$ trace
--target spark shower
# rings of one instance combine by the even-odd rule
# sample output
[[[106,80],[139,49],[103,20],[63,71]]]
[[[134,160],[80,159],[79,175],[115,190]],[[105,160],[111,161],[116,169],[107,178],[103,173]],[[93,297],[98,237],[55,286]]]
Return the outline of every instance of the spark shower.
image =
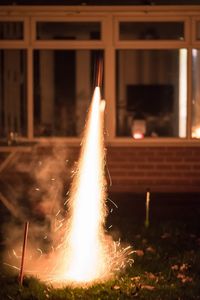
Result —
[[[81,151],[77,167],[72,183],[70,191],[68,204],[69,208],[68,215],[68,220],[66,224],[64,238],[56,257],[56,267],[50,277],[51,283],[71,283],[75,285],[82,285],[82,286],[109,279],[126,266],[127,262],[132,262],[129,258],[131,251],[131,247],[122,248],[119,242],[114,242],[111,236],[106,233],[105,226],[105,221],[107,213],[106,204],[107,194],[106,189],[105,166],[104,132],[104,119],[105,101],[101,99],[100,87],[96,86],[93,96],[89,112],[81,147]]]
[[[96,85],[89,110],[82,141],[80,156],[74,173],[67,203],[68,207],[68,211],[62,220],[58,230],[53,233],[56,243],[53,239],[52,251],[45,255],[40,248],[41,255],[38,260],[28,260],[25,267],[25,273],[35,275],[45,281],[50,282],[54,285],[64,285],[68,284],[77,285],[84,287],[97,282],[102,282],[114,276],[127,266],[127,263],[132,263],[130,256],[132,250],[130,246],[123,248],[118,241],[114,241],[110,235],[106,232],[105,223],[107,212],[106,204],[107,196],[107,186],[105,172],[105,166],[106,162],[105,158],[104,137],[104,122],[105,100],[101,99],[100,87],[102,78],[102,60],[98,67]]]

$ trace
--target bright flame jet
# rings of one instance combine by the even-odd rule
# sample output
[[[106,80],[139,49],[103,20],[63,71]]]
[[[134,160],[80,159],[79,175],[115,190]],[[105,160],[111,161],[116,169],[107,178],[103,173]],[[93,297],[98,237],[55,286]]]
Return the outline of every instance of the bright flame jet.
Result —
[[[67,251],[66,256],[67,262],[65,266],[66,271],[63,275],[66,280],[85,282],[91,281],[102,276],[105,271],[106,265],[104,254],[104,247],[103,243],[104,235],[104,223],[106,212],[105,204],[106,192],[106,184],[104,174],[105,159],[104,158],[103,133],[103,119],[104,115],[105,101],[101,100],[100,88],[96,86],[92,101],[83,141],[82,148],[76,174],[73,181],[70,194],[69,209],[70,218],[68,230],[66,237],[66,247]]]

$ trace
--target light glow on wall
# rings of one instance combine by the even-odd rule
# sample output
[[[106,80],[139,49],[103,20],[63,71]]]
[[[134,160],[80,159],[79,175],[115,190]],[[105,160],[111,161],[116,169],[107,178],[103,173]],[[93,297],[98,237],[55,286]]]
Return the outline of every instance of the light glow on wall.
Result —
[[[187,50],[185,49],[180,49],[179,52],[179,137],[183,137],[182,138],[186,137],[186,130],[187,110]]]

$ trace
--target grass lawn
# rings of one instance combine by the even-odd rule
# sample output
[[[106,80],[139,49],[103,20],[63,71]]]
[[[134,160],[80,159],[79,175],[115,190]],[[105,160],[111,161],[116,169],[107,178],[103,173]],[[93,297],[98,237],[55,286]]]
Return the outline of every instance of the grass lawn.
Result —
[[[2,271],[0,277],[0,299],[19,300],[28,299],[26,300],[47,299],[57,300],[66,299],[149,299],[162,299],[179,300],[200,299],[200,199],[200,195],[171,195],[169,194],[151,195],[150,210],[150,224],[149,228],[145,228],[144,224],[145,214],[145,195],[133,195],[115,194],[110,197],[119,206],[108,216],[107,223],[107,227],[113,226],[108,231],[117,238],[121,237],[122,243],[130,243],[135,251],[133,254],[134,264],[114,279],[102,284],[95,285],[87,289],[66,287],[61,289],[56,289],[41,282],[35,278],[25,277],[23,288],[19,286],[17,280],[17,275],[13,273],[4,266],[2,261]],[[112,203],[108,203],[109,207],[113,207]]]

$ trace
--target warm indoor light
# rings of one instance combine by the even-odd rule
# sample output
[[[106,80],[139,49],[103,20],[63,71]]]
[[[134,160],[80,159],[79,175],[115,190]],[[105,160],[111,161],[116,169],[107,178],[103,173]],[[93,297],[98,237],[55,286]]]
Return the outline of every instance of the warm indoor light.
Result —
[[[195,127],[194,129],[193,127],[192,134],[192,138],[200,138],[200,127]]]
[[[179,52],[179,137],[183,137],[182,138],[186,137],[186,126],[187,106],[187,50],[185,49],[180,49]]]
[[[142,133],[138,132],[134,132],[133,134],[133,138],[136,139],[140,139],[144,138],[144,135]]]

